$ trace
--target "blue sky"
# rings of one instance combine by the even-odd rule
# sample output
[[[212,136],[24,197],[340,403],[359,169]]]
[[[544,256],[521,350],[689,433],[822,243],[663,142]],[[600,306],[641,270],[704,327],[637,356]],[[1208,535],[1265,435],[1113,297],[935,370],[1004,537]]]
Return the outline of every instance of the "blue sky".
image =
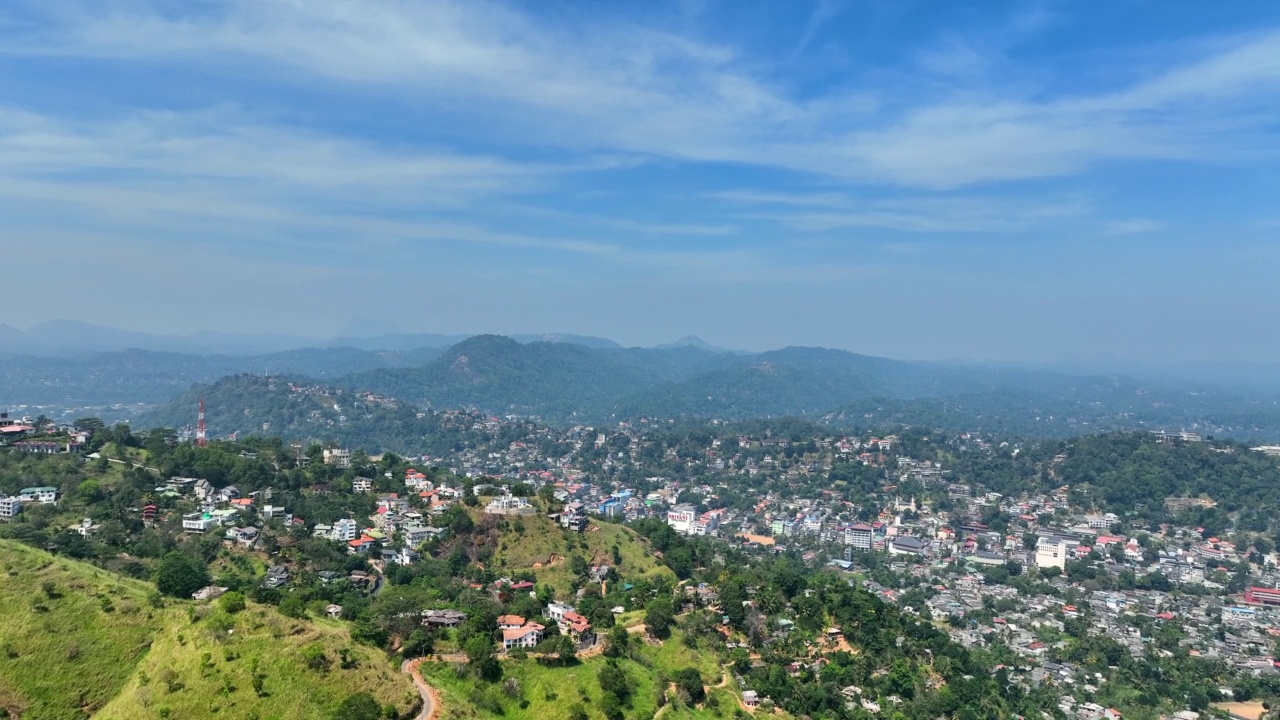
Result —
[[[162,333],[212,330],[329,335],[361,316],[413,332],[578,332],[646,345],[694,333],[720,345],[755,349],[807,343],[902,357],[1067,361],[1275,360],[1280,346],[1274,327],[1280,303],[1280,4],[1155,1],[954,3],[895,0],[492,2],[481,0],[11,0],[0,8],[0,262],[14,326],[62,317]]]

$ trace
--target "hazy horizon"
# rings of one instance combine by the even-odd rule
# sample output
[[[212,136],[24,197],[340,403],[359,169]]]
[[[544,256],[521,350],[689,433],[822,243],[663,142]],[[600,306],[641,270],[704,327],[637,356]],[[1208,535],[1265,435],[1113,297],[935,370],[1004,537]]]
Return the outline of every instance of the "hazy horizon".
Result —
[[[1280,99],[1280,5],[1001,2],[970,9],[949,3],[675,1],[647,5],[419,0],[352,2],[18,0],[0,13],[0,217],[5,228],[5,290],[18,309],[3,321],[18,328],[61,318],[162,335],[217,332],[335,337],[360,324],[442,334],[573,332],[649,347],[693,334],[716,346],[752,350],[809,344],[889,357],[1049,363],[1269,363],[1280,357],[1280,336],[1268,331],[1280,306],[1280,235],[1277,103]]]

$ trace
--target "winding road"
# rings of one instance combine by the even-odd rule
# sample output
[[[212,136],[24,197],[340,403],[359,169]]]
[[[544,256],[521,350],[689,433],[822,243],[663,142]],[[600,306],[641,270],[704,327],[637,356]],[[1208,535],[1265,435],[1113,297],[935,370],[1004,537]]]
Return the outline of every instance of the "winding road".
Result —
[[[410,675],[411,679],[422,698],[423,704],[421,711],[415,720],[432,720],[439,707],[439,692],[423,680],[418,668],[425,658],[418,658],[405,661],[402,665],[402,672]]]

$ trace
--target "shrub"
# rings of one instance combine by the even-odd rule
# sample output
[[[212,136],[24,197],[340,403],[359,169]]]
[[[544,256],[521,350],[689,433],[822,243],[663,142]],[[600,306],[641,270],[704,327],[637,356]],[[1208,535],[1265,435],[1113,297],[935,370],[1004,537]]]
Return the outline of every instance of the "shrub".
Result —
[[[326,671],[330,665],[330,661],[325,653],[323,645],[317,642],[302,647],[300,651],[300,655],[305,666],[312,670],[321,671]]]
[[[222,610],[229,614],[234,614],[240,612],[246,608],[246,601],[245,597],[242,593],[233,591],[225,594],[219,601],[220,606]]]
[[[347,697],[335,710],[332,716],[333,720],[379,720],[381,711],[376,701],[369,692],[360,692]]]

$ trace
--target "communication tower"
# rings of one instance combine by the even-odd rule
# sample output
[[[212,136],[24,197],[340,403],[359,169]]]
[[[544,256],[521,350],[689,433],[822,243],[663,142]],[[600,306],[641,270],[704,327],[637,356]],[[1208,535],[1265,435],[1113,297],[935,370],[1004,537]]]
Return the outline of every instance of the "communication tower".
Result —
[[[207,434],[205,418],[205,408],[203,398],[200,397],[198,409],[198,419],[196,429],[195,443],[199,447],[205,447],[207,444]]]

